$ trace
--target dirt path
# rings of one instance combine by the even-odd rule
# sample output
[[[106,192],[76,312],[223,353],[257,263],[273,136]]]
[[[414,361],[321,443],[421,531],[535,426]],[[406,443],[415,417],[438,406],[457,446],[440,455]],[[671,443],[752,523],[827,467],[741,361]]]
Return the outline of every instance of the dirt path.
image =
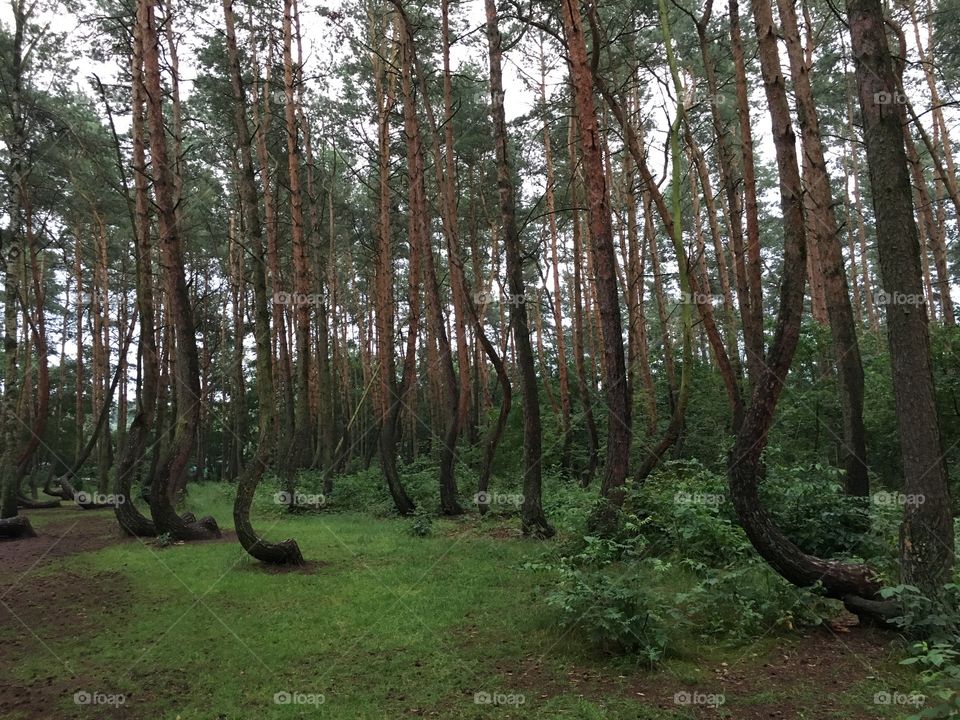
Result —
[[[41,520],[34,525],[39,537],[13,541],[0,541],[0,584],[7,578],[8,574],[23,573],[58,559],[83,552],[98,550],[113,544],[137,541],[122,535],[113,512],[109,510],[95,510],[85,511],[69,507],[26,511],[31,520]]]
[[[58,706],[66,698],[86,688],[80,668],[72,667],[60,660],[50,648],[52,639],[64,634],[79,636],[95,633],[107,622],[119,622],[128,591],[124,577],[119,572],[79,574],[69,569],[45,574],[45,569],[64,557],[97,550],[116,544],[138,542],[122,535],[112,512],[58,508],[26,512],[33,518],[41,519],[34,525],[39,537],[0,543],[0,636],[3,640],[0,664],[0,718],[20,717],[32,720],[61,719],[67,717]],[[47,651],[44,666],[28,685],[13,681],[13,666]],[[116,709],[104,708],[103,717],[131,717]]]

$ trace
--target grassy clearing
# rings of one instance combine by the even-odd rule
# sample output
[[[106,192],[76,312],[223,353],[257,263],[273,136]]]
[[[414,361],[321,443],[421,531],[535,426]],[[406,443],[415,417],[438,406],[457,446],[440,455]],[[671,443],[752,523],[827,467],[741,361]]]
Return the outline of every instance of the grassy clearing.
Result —
[[[47,648],[23,643],[10,679],[23,689],[41,687],[54,673],[67,681],[51,718],[108,717],[166,719],[327,717],[334,718],[634,718],[752,717],[770,707],[809,707],[789,717],[899,717],[893,709],[872,705],[873,693],[911,683],[892,655],[880,668],[860,669],[857,693],[837,700],[830,714],[818,714],[818,688],[791,682],[753,689],[749,677],[797,641],[797,637],[772,635],[736,646],[706,647],[694,637],[677,648],[655,673],[634,660],[596,655],[574,631],[565,631],[537,595],[538,574],[521,567],[543,555],[545,546],[516,536],[514,520],[437,520],[429,537],[412,536],[409,521],[348,512],[300,516],[260,515],[257,527],[272,540],[295,536],[307,558],[319,563],[308,572],[269,573],[247,556],[234,540],[167,547],[133,541],[47,563],[29,577],[51,577],[66,571],[91,578],[94,596],[107,599],[104,613],[76,607],[77,623],[51,616],[47,628],[34,628]],[[230,502],[223,489],[210,486],[194,489],[189,505],[229,526]],[[726,703],[717,710],[673,705],[672,694],[692,688],[726,694]],[[126,706],[108,712],[72,701],[76,691],[126,694]],[[300,693],[305,704],[276,704],[276,693]],[[89,522],[90,513],[67,511],[56,518]],[[0,631],[4,645],[23,629],[7,626]],[[41,532],[54,515],[32,514]],[[13,712],[8,720],[35,720],[35,716]],[[72,669],[76,677],[66,678],[57,658]],[[483,704],[484,692],[506,705]],[[722,676],[724,668],[737,670],[733,679]],[[4,572],[0,577],[6,586],[15,580]]]

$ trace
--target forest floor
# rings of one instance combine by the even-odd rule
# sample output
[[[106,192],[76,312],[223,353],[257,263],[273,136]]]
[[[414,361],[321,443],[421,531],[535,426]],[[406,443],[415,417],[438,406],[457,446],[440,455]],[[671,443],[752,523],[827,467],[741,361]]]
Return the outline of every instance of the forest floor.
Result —
[[[234,540],[165,547],[120,536],[111,512],[63,508],[28,512],[40,538],[0,545],[0,716],[7,720],[118,718],[134,720],[235,720],[308,717],[350,718],[591,718],[680,720],[686,718],[874,719],[906,717],[912,708],[874,702],[877,692],[903,698],[913,684],[909,670],[897,664],[900,654],[892,634],[858,627],[843,619],[810,633],[772,632],[757,641],[713,648],[693,639],[689,648],[676,648],[658,668],[590,652],[575,632],[564,630],[536,598],[536,574],[521,567],[542,555],[541,545],[521,538],[510,521],[438,521],[432,537],[412,537],[408,522],[352,513],[256,518],[259,531],[273,540],[294,536],[312,565],[303,571],[272,573],[249,558]],[[191,507],[228,522],[231,509],[225,497],[199,494]]]

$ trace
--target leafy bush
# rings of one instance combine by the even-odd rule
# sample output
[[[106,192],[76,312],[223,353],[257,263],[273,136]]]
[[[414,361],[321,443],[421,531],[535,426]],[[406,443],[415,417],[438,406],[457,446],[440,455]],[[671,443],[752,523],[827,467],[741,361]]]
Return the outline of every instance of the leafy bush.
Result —
[[[841,469],[820,462],[788,465],[771,462],[776,456],[775,450],[772,458],[768,457],[767,478],[761,486],[761,500],[773,516],[779,528],[795,543],[807,553],[826,558],[845,558],[880,552],[880,548],[872,546],[869,550],[862,546],[868,525],[865,513],[869,510],[864,500],[847,496],[843,490]]]
[[[432,513],[420,506],[415,511],[409,527],[410,534],[417,537],[430,537],[433,533],[433,524],[434,518]]]
[[[567,625],[576,624],[595,645],[605,650],[638,654],[651,664],[663,656],[669,645],[685,634],[703,637],[743,639],[757,637],[776,627],[789,631],[802,625],[818,625],[834,608],[810,589],[797,588],[781,578],[755,552],[738,524],[727,494],[725,478],[693,460],[667,462],[642,485],[629,484],[617,531],[610,537],[576,535],[550,559],[528,567],[550,573],[553,579],[545,599]],[[583,498],[564,520],[570,527],[583,528],[574,517],[584,518],[596,500],[595,496],[588,502]],[[814,512],[805,506],[806,518]],[[787,503],[798,500],[787,494]]]
[[[685,561],[699,578],[692,589],[678,594],[676,600],[700,636],[745,639],[759,636],[774,628],[793,630],[801,626],[815,626],[821,624],[825,618],[836,612],[823,598],[807,589],[797,587],[782,578],[757,556],[730,568],[715,569]]]
[[[681,557],[698,561],[713,567],[723,567],[742,560],[753,553],[745,534],[736,522],[734,511],[728,499],[725,478],[705,468],[695,460],[666,462],[641,485],[628,484],[625,511],[644,519],[641,530],[651,545],[652,552],[662,555],[675,553]]]
[[[604,650],[626,652],[639,655],[652,665],[662,658],[668,645],[671,609],[664,606],[663,598],[650,590],[639,576],[633,573],[591,572],[569,567],[562,574],[560,582],[546,597],[547,604],[559,611],[565,625],[579,627],[594,644]]]
[[[882,595],[898,600],[902,608],[902,615],[894,620],[907,636],[915,640],[910,647],[910,655],[901,664],[916,666],[920,671],[920,680],[926,692],[926,709],[908,719],[932,718],[941,719],[960,717],[960,585],[950,583],[944,587],[943,596],[936,598],[927,597],[916,587],[907,584],[883,589]]]

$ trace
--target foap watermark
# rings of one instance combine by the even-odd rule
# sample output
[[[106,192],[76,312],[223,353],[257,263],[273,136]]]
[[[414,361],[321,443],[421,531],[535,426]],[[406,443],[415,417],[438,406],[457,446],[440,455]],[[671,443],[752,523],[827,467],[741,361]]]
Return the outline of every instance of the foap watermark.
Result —
[[[510,706],[519,706],[525,704],[525,695],[518,693],[511,693],[482,691],[474,692],[474,704],[481,705]]]
[[[907,97],[902,92],[893,92],[882,91],[874,93],[873,98],[875,104],[882,105],[907,104]]]
[[[888,691],[880,691],[874,694],[873,702],[877,705],[894,706],[906,706],[919,707],[925,704],[926,700],[926,696],[920,693],[913,692],[908,694],[896,691],[892,692]]]
[[[681,303],[699,306],[704,305],[715,305],[723,302],[723,297],[722,295],[699,292],[684,292],[681,296]]]
[[[107,693],[96,691],[79,690],[73,696],[73,700],[76,705],[94,705],[118,707],[124,705],[126,701],[126,694],[118,693]]]
[[[273,499],[275,504],[286,506],[317,507],[324,507],[326,504],[326,499],[324,495],[320,493],[314,494],[304,493],[297,491],[292,493],[285,491],[281,491],[274,494]]]
[[[524,304],[534,297],[528,293],[523,293],[517,294],[482,291],[474,294],[474,304],[481,306],[503,304],[517,306]]]
[[[674,698],[675,705],[686,706],[695,705],[713,708],[718,708],[725,703],[725,696],[720,693],[705,693],[707,692],[681,690],[675,693]]]
[[[679,491],[674,494],[674,503],[680,505],[707,505],[716,507],[720,505],[724,502],[725,498],[724,494],[714,493],[689,492]]]
[[[318,306],[322,304],[323,296],[317,293],[302,293],[279,291],[274,294],[273,299],[273,305],[279,305],[296,307],[303,306]]]
[[[274,703],[278,705],[309,705],[318,706],[325,703],[325,695],[321,693],[307,693],[296,691],[289,691],[283,690],[275,693],[273,697]]]
[[[726,95],[718,93],[716,94],[699,92],[696,87],[687,87],[684,92],[684,105],[688,108],[697,103],[706,102],[711,106],[722,106],[732,101]]]
[[[893,506],[897,507],[910,506],[919,506],[925,504],[925,495],[921,494],[906,494],[898,492],[892,492],[882,491],[876,493],[872,496],[872,500],[875,505],[882,506]]]
[[[520,494],[501,493],[488,491],[482,491],[475,494],[474,499],[474,504],[487,506],[496,505],[505,505],[518,507],[524,503],[524,496]]]
[[[874,303],[879,306],[922,306],[925,302],[925,296],[921,293],[906,293],[898,291],[890,292],[883,290],[874,293]]]
[[[106,505],[117,506],[126,503],[125,496],[121,494],[109,494],[97,492],[92,492],[80,491],[74,494],[74,501],[79,505]]]

